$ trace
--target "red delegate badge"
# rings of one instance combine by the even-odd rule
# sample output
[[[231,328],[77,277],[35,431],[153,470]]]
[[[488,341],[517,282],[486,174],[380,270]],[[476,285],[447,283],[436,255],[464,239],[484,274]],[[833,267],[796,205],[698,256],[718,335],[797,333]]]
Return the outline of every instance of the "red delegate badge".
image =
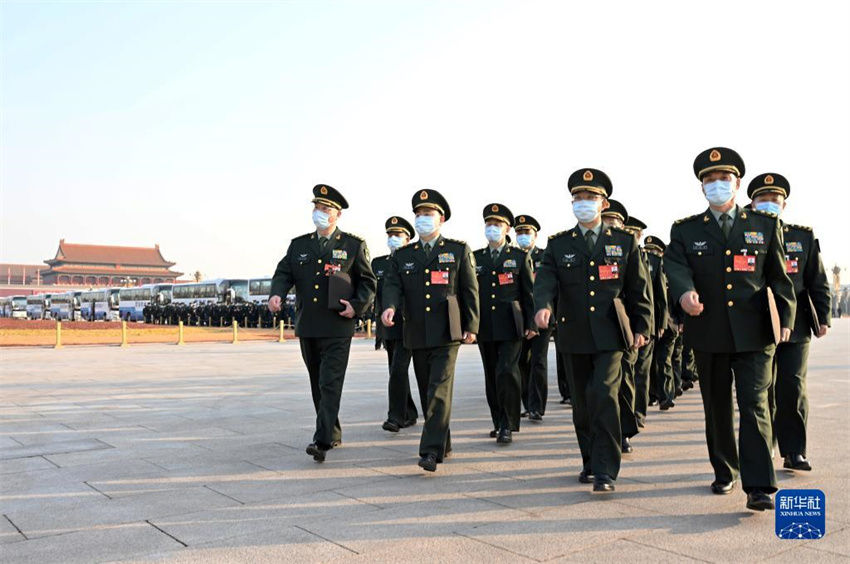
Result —
[[[335,272],[336,272],[340,271],[341,267],[340,265],[336,264],[326,263],[324,266],[324,275],[329,276]]]
[[[449,281],[449,272],[447,271],[432,270],[430,274],[431,274],[431,284],[440,285],[447,285]]]
[[[613,264],[609,265],[599,265],[599,276],[600,280],[610,280],[619,278],[619,269],[617,264]]]
[[[756,266],[756,257],[749,255],[734,255],[734,271],[739,272],[755,272]]]
[[[513,274],[514,273],[509,272],[503,273],[498,274],[499,285],[504,285],[513,284],[514,281]]]
[[[793,273],[795,274],[799,272],[798,267],[798,259],[786,259],[786,272],[790,274]]]

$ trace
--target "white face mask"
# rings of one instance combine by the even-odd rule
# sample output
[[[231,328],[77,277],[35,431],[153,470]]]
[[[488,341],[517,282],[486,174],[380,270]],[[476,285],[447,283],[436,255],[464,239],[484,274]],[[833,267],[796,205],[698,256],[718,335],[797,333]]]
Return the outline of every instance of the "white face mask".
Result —
[[[572,204],[575,217],[582,223],[589,223],[593,222],[601,210],[601,203],[595,200],[577,200]]]
[[[782,213],[782,206],[776,202],[768,201],[763,201],[753,204],[756,210],[774,214],[778,216]]]
[[[330,225],[330,215],[318,209],[314,209],[312,216],[313,223],[318,229],[323,230],[327,229]]]
[[[528,234],[517,234],[517,243],[521,248],[526,249],[530,248],[534,242],[532,235]]]
[[[437,219],[431,215],[420,215],[415,217],[415,228],[418,234],[426,237],[434,233],[437,229]]]
[[[705,196],[711,205],[717,206],[721,206],[727,203],[734,198],[734,192],[733,181],[721,180],[715,180],[704,185]]]
[[[394,235],[388,237],[387,245],[391,252],[405,245],[405,239],[400,236]]]
[[[503,237],[502,232],[502,228],[496,225],[485,225],[485,236],[489,242],[495,243],[500,241]]]

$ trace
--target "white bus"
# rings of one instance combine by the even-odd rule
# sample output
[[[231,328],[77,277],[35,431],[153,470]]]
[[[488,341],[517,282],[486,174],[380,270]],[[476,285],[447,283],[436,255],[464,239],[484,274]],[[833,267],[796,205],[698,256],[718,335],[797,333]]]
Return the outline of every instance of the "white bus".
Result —
[[[120,319],[128,321],[144,321],[144,308],[150,304],[165,305],[171,302],[172,284],[147,284],[142,286],[129,288],[121,288],[119,292],[119,311]]]
[[[34,320],[51,319],[51,294],[34,294],[26,297],[26,307],[27,319]]]
[[[11,307],[9,317],[16,319],[27,319],[26,300],[26,296],[10,296],[10,303]]]
[[[249,296],[247,301],[262,304],[267,304],[271,288],[272,278],[257,278],[248,280]]]
[[[7,297],[0,297],[0,318],[7,318],[11,316],[11,298]]]
[[[50,310],[52,318],[58,320],[64,320],[77,321],[82,319],[80,308],[80,303],[79,296],[83,293],[80,291],[71,291],[58,294],[52,294],[51,299]]]
[[[100,320],[111,321],[117,321],[120,319],[119,314],[119,288],[95,290],[81,292],[79,297],[80,305],[80,312],[82,319],[90,321]]]
[[[248,298],[248,280],[215,279],[196,283],[176,284],[172,286],[172,303],[188,305],[193,304],[229,304],[245,302]]]

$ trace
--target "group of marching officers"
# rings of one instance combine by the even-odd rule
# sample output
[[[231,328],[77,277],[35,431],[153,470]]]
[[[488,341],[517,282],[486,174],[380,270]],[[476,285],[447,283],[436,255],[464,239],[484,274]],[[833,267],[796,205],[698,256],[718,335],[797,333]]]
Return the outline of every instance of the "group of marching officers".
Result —
[[[710,490],[715,494],[730,494],[740,479],[749,510],[774,509],[771,494],[777,490],[772,451],[776,443],[787,470],[811,471],[806,445],[806,366],[811,335],[824,336],[830,323],[830,291],[812,228],[786,224],[780,218],[790,194],[790,183],[780,173],[762,173],[748,184],[749,205],[739,207],[737,198],[745,172],[743,159],[731,149],[716,146],[697,155],[693,169],[709,208],[673,223],[668,244],[651,235],[641,241],[646,224],[628,214],[624,204],[612,199],[613,183],[603,171],[591,168],[577,169],[567,181],[577,225],[550,237],[544,250],[537,246],[538,221],[528,214],[515,215],[502,203],[487,204],[482,211],[486,246],[473,252],[466,243],[441,234],[452,213],[447,199],[435,189],[418,190],[412,196],[413,225],[401,216],[389,216],[385,224],[389,254],[371,260],[364,240],[337,227],[348,203],[339,191],[322,183],[313,189],[315,231],[293,239],[274,273],[268,308],[276,314],[291,286],[296,288],[295,330],[310,379],[316,415],[315,433],[305,452],[321,463],[342,438],[338,412],[356,318],[365,316],[373,303],[379,317],[378,342],[388,351],[389,407],[383,429],[392,433],[415,424],[419,415],[409,383],[408,370],[412,361],[423,419],[418,466],[431,473],[452,453],[450,422],[455,365],[460,345],[477,342],[483,365],[486,397],[492,421],[490,435],[499,445],[510,445],[523,417],[541,422],[547,403],[548,344],[555,336],[562,403],[569,401],[583,465],[577,478],[597,492],[614,492],[623,453],[632,452],[631,440],[646,423],[647,407],[656,403],[662,411],[674,407],[675,397],[698,381],[704,408],[707,446],[715,477]],[[733,398],[737,401],[740,424],[736,443]]]

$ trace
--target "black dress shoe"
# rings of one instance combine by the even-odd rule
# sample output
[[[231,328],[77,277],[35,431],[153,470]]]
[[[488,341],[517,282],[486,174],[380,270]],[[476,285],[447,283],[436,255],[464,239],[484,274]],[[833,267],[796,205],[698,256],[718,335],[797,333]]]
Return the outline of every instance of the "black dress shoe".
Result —
[[[529,416],[529,412],[527,411],[522,411],[520,415],[521,418],[525,418]]]
[[[729,482],[714,481],[711,485],[711,490],[713,494],[720,495],[725,495],[731,493],[736,483],[736,480],[733,480]]]
[[[754,490],[747,494],[747,499],[746,508],[756,511],[773,510],[774,508],[774,503],[770,495],[760,490]]]
[[[489,437],[492,438],[496,438],[498,434],[498,430],[496,429],[494,429],[489,432]]]
[[[659,409],[663,411],[665,411],[675,407],[675,403],[671,400],[665,400],[659,405]]]
[[[312,443],[307,446],[306,451],[307,454],[313,457],[314,461],[319,462],[325,462],[327,449],[324,449],[315,443]]]
[[[638,427],[641,428],[645,428],[645,420],[642,418],[638,418],[636,421]]]
[[[572,406],[571,398],[563,398],[559,403],[563,405],[567,405]]]
[[[390,432],[397,433],[401,429],[400,425],[395,422],[391,420],[386,420],[382,425],[382,429]]]
[[[331,444],[331,448],[335,448],[343,446],[342,445],[342,441],[340,440],[333,440]]]
[[[648,405],[651,406],[657,405],[658,403],[658,402],[655,398],[651,398],[649,401]]]
[[[615,491],[614,481],[610,476],[603,474],[594,477],[593,486],[593,492],[598,493],[606,493]]]
[[[688,380],[684,380],[682,384],[682,390],[685,391],[692,389],[694,386],[693,382]]]
[[[408,419],[402,424],[402,428],[405,428],[410,427],[415,425],[417,421],[417,418],[410,418],[412,419]]]
[[[437,459],[436,455],[432,454],[428,454],[421,457],[418,463],[418,466],[429,472],[435,472],[437,468]]]
[[[683,393],[683,389],[681,388],[676,388],[675,391],[675,397],[680,397]]]
[[[542,421],[542,415],[539,413],[535,411],[531,411],[529,414],[529,420],[534,421]]]
[[[593,476],[591,472],[587,470],[582,470],[579,475],[578,479],[580,483],[588,484],[593,483]]]
[[[800,454],[792,455],[785,456],[784,461],[784,468],[789,469],[804,471],[811,471],[812,468],[809,462],[804,456]]]
[[[633,452],[633,448],[630,443],[630,441],[628,437],[623,437],[622,440],[621,445],[621,449],[623,453],[631,453]]]
[[[512,442],[512,432],[508,429],[504,428],[499,430],[498,435],[496,440],[497,444],[508,444]]]

